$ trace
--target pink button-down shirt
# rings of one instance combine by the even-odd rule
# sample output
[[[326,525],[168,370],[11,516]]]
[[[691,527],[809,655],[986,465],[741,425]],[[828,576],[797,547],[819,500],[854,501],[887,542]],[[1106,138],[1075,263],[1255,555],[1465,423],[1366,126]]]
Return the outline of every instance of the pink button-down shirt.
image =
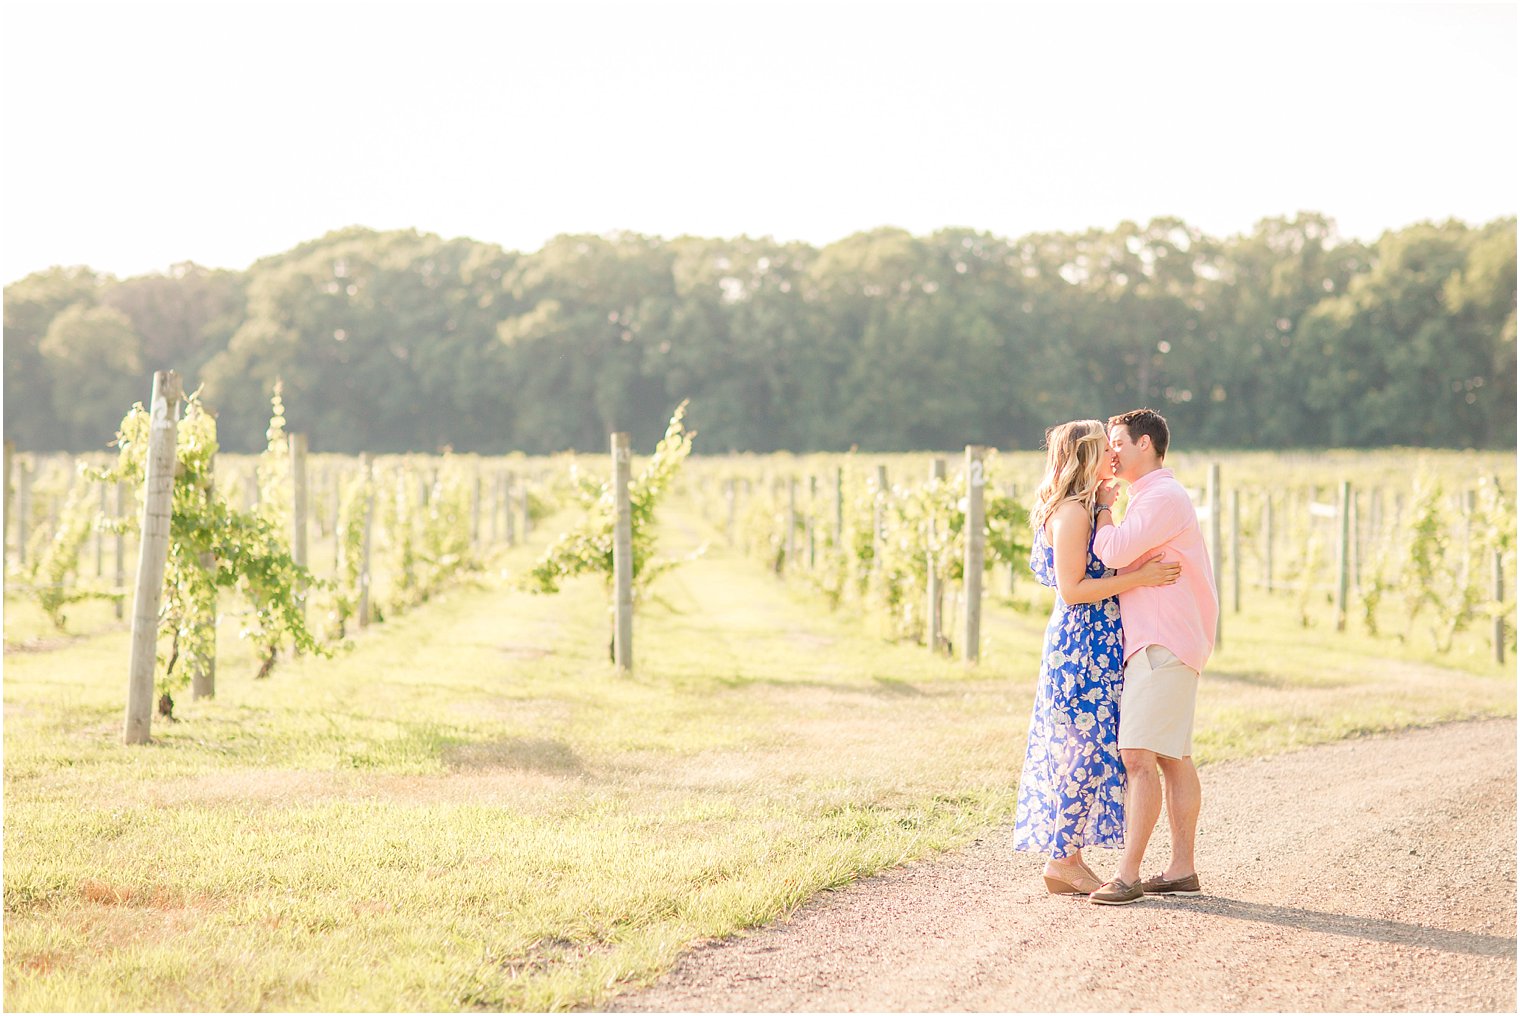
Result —
[[[1098,529],[1094,539],[1094,551],[1104,564],[1126,574],[1155,549],[1163,550],[1163,559],[1181,561],[1182,569],[1174,585],[1138,587],[1119,594],[1126,660],[1140,649],[1155,644],[1170,650],[1185,664],[1200,673],[1213,649],[1218,613],[1218,600],[1206,544],[1191,500],[1171,469],[1161,468],[1144,475],[1130,486],[1130,500],[1122,522]]]

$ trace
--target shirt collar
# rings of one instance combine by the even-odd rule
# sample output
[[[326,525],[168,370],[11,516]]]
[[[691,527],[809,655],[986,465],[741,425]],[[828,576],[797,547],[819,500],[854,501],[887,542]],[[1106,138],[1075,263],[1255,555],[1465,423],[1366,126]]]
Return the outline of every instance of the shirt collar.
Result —
[[[1171,468],[1161,467],[1147,474],[1131,484],[1131,495],[1137,494],[1163,479],[1176,479]]]

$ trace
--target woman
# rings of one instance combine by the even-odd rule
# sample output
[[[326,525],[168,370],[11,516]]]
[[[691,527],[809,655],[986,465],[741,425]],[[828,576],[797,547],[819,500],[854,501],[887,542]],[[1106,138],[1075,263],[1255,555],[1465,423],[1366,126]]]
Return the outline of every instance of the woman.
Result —
[[[1042,662],[1017,800],[1014,849],[1048,854],[1043,879],[1051,894],[1089,894],[1103,883],[1083,861],[1081,849],[1093,845],[1123,847],[1124,772],[1117,751],[1118,707],[1122,685],[1123,643],[1117,594],[1134,587],[1175,583],[1181,566],[1153,556],[1122,577],[1105,568],[1092,551],[1097,493],[1114,476],[1104,424],[1096,420],[1078,420],[1054,427],[1046,432],[1047,459],[1032,518],[1034,535],[1030,566],[1039,582],[1059,592],[1045,634]]]

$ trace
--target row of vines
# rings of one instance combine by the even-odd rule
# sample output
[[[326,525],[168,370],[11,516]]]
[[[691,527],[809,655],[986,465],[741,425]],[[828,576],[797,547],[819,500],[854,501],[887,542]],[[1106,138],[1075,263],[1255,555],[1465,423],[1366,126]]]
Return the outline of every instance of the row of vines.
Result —
[[[1348,614],[1368,634],[1399,639],[1424,638],[1438,651],[1449,652],[1458,633],[1475,628],[1491,633],[1497,652],[1514,645],[1516,541],[1512,462],[1495,456],[1437,452],[1356,459],[1348,455],[1240,454],[1223,459],[1223,483],[1211,506],[1207,475],[1219,461],[1195,455],[1170,464],[1194,495],[1207,535],[1210,510],[1219,512],[1219,540],[1215,563],[1224,620],[1265,596],[1289,600],[1301,626],[1335,625],[1339,563],[1347,561]],[[879,620],[888,634],[950,650],[963,580],[967,483],[960,462],[928,456],[782,456],[702,460],[693,478],[706,519],[735,547],[785,577],[815,590],[831,603],[854,602]],[[986,463],[986,568],[998,578],[988,587],[1017,605],[1047,602],[1014,596],[1027,579],[1031,537],[1027,514],[1042,464],[1039,455],[991,453]],[[1343,481],[1350,483],[1347,553],[1340,555],[1339,495]],[[946,597],[946,623],[933,627],[933,588]]]
[[[303,441],[291,439],[279,393],[275,394],[263,453],[254,457],[218,455],[216,421],[191,394],[178,424],[170,542],[159,619],[159,663],[156,682],[160,714],[172,716],[173,696],[190,685],[198,695],[212,693],[218,618],[236,617],[238,634],[258,646],[259,679],[270,675],[282,653],[329,654],[347,645],[355,629],[411,609],[451,584],[488,568],[501,550],[517,544],[569,494],[574,482],[562,461],[468,456],[307,456]],[[140,535],[149,415],[140,403],[122,419],[115,456],[43,457],[6,453],[6,593],[32,596],[60,631],[66,629],[70,606],[88,600],[114,601],[118,619],[131,595]]]
[[[613,495],[601,457],[311,456],[293,436],[276,392],[262,455],[219,456],[215,419],[190,395],[179,429],[170,552],[159,631],[160,712],[172,715],[173,695],[215,672],[217,617],[236,617],[240,635],[258,646],[259,677],[268,677],[283,653],[329,654],[346,646],[358,628],[414,608],[459,579],[480,574],[560,507],[581,509],[576,521],[515,581],[533,592],[553,592],[564,579],[587,572],[613,576]],[[1213,459],[1178,454],[1172,464],[1217,533],[1215,564],[1225,619],[1265,597],[1289,604],[1303,627],[1350,622],[1375,637],[1424,639],[1446,653],[1464,630],[1487,630],[1497,654],[1514,645],[1516,551],[1512,461],[1469,453],[1278,455],[1259,453]],[[914,640],[951,654],[971,604],[965,595],[969,457],[831,455],[697,458],[682,471],[693,445],[678,408],[664,440],[632,483],[634,598],[643,599],[654,578],[679,562],[654,559],[654,504],[672,490],[691,498],[722,539],[789,582],[799,583],[834,605],[855,604],[891,639]],[[114,601],[121,618],[140,525],[148,415],[139,404],[122,421],[115,456],[42,457],[6,454],[6,593],[32,596],[61,630],[70,605],[92,598]],[[989,453],[974,466],[983,471],[985,588],[1019,609],[1045,609],[1049,597],[1028,579],[1029,503],[1041,466],[1039,455]],[[1222,489],[1208,490],[1211,465],[1225,478]],[[1336,496],[1350,483],[1345,520]],[[1342,582],[1350,594],[1346,610],[1336,603]]]

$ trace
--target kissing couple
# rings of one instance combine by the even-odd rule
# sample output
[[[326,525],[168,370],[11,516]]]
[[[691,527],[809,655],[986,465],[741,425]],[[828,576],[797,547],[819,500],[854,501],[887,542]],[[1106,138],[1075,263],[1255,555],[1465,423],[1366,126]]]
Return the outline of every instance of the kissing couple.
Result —
[[[1016,808],[1014,850],[1045,854],[1044,883],[1051,894],[1083,895],[1095,904],[1126,905],[1149,895],[1199,895],[1194,851],[1202,788],[1192,758],[1192,728],[1200,673],[1213,649],[1219,607],[1208,551],[1190,497],[1164,462],[1171,437],[1164,417],[1150,409],[1136,409],[1108,420],[1078,420],[1052,427],[1046,433],[1046,463],[1031,519],[1034,531],[1030,566],[1037,580],[1058,592],[1046,633]],[[1163,790],[1171,837],[1171,860],[1160,873],[1141,879],[1145,850],[1163,809]],[[1087,846],[1123,848],[1117,872],[1105,883],[1081,857]],[[1130,498],[1121,522],[1112,516],[1120,480],[1129,485]]]

